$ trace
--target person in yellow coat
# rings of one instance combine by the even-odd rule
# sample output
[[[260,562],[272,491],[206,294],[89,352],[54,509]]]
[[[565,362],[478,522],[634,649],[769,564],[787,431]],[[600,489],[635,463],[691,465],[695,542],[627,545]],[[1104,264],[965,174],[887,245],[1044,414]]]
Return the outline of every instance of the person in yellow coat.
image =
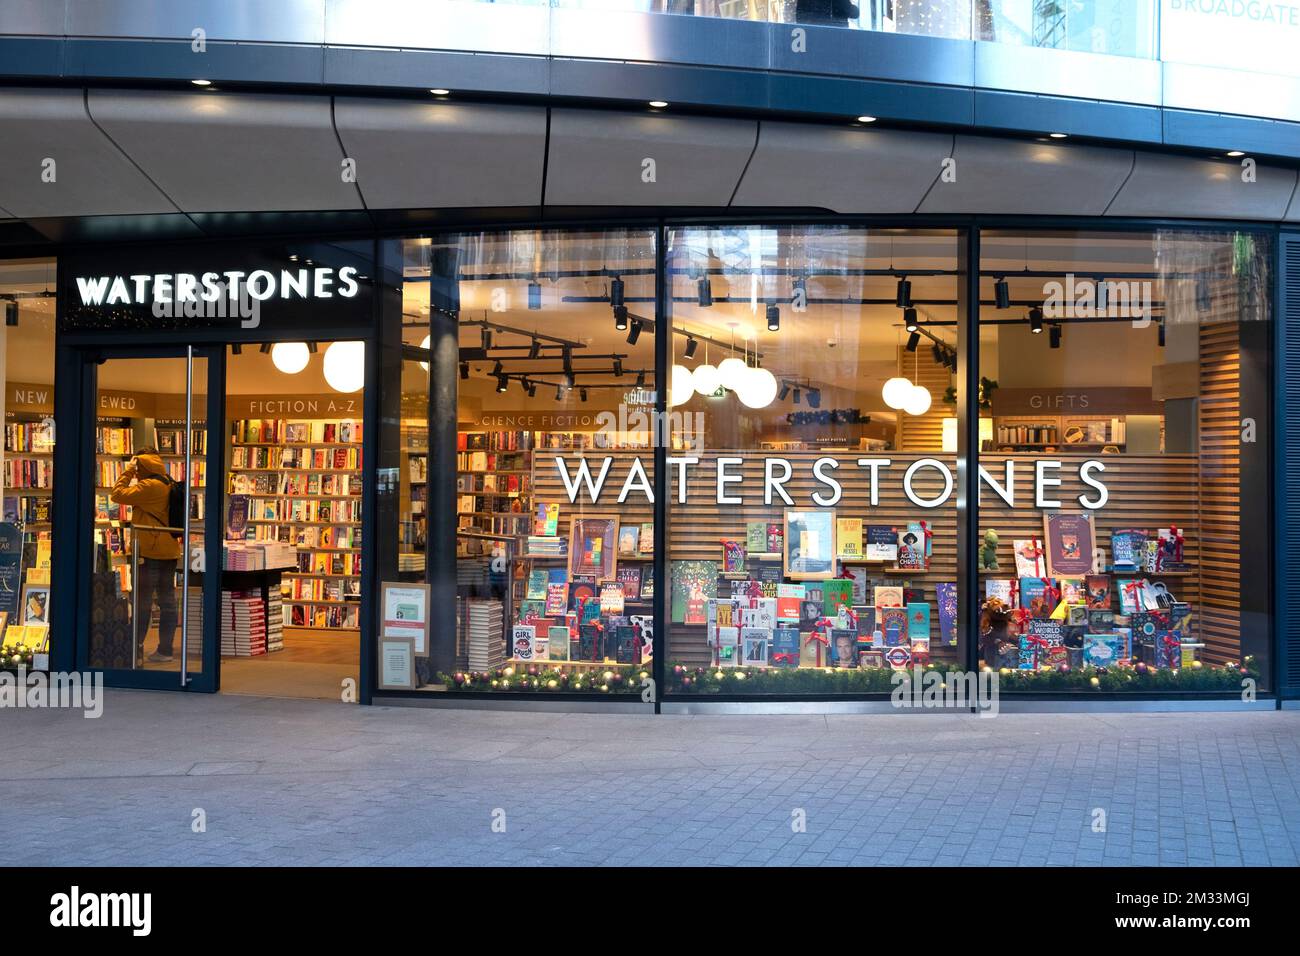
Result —
[[[165,663],[173,660],[173,644],[178,621],[175,574],[181,551],[180,538],[169,531],[138,530],[139,526],[168,527],[170,481],[163,461],[154,448],[144,448],[125,467],[109,495],[112,502],[131,506],[132,510],[132,534],[136,535],[140,562],[135,571],[138,618],[135,626],[137,647],[142,648],[155,601],[159,611],[158,646],[148,658],[151,663]]]

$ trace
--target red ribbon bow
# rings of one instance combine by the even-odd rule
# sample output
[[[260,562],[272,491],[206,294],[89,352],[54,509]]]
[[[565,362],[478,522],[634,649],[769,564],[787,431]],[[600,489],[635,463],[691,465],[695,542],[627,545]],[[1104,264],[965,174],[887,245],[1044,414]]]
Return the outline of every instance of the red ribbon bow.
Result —
[[[816,662],[815,666],[823,666],[822,657],[822,649],[821,645],[825,645],[828,649],[830,643],[828,638],[817,631],[813,631],[806,635],[807,639],[805,643],[811,644],[814,648],[816,653]]]
[[[776,664],[787,663],[792,664],[796,662],[796,656],[793,654],[785,652],[773,654],[773,662]]]

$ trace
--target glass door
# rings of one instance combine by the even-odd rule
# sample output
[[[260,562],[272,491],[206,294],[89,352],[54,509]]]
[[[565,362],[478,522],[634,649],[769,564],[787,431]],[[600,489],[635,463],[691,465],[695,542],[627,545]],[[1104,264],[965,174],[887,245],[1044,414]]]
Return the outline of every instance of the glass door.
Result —
[[[210,402],[220,353],[188,346],[183,350],[103,350],[88,358],[95,421],[85,431],[88,497],[84,507],[89,522],[90,556],[86,660],[90,668],[110,672],[110,681],[119,685],[213,691],[217,685],[216,624],[220,581],[220,551],[216,555],[216,574],[204,574],[210,563],[205,525],[210,508],[219,511],[220,441],[220,403]],[[220,548],[220,534],[211,544]]]

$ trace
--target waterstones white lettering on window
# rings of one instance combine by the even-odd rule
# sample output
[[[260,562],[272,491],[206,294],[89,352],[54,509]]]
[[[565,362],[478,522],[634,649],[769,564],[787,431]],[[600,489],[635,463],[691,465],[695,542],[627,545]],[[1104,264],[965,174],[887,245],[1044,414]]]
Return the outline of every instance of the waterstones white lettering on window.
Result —
[[[954,493],[954,479],[946,463],[929,457],[912,463],[899,480],[906,497],[919,508],[931,509],[944,505]],[[607,484],[615,459],[611,456],[577,459],[571,471],[569,459],[554,455],[553,462],[571,504],[575,504],[582,489],[586,491],[585,501],[597,505]],[[713,501],[717,504],[744,505],[745,499],[744,457],[721,457],[714,460]],[[813,461],[810,474],[823,487],[809,494],[810,504],[831,508],[843,495],[843,481],[853,474],[840,469],[850,463],[823,456]],[[795,471],[791,462],[784,458],[766,456],[763,460],[762,499],[769,506],[777,496],[790,506],[795,504],[784,487]],[[1041,460],[1033,463],[1034,493],[1033,508],[1061,507],[1060,501],[1047,495],[1063,484],[1058,474],[1065,464],[1058,460]],[[1078,480],[1096,493],[1090,497],[1086,492],[1075,499],[1083,509],[1098,510],[1108,502],[1108,488],[1095,476],[1107,469],[1105,463],[1091,458],[1077,464]],[[652,505],[655,496],[643,461],[633,457],[617,494],[618,504],[624,504],[635,493]],[[1015,507],[1016,460],[1004,461],[1003,480],[996,479],[981,465],[979,469],[980,490],[987,484],[1008,506]],[[880,482],[893,474],[890,459],[859,458],[855,463],[869,481],[871,506],[878,506]],[[668,456],[665,461],[671,478],[677,485],[676,503],[685,504],[690,486],[690,467],[700,463],[700,458]],[[943,486],[937,497],[922,498],[913,487],[913,478],[922,470],[936,472]]]
[[[277,297],[281,299],[326,299],[335,297],[352,298],[358,293],[357,269],[351,265],[336,269],[328,267],[271,270],[145,274],[81,277],[75,279],[82,306],[142,305],[158,303],[214,302],[223,297],[236,302],[245,294],[258,302]]]

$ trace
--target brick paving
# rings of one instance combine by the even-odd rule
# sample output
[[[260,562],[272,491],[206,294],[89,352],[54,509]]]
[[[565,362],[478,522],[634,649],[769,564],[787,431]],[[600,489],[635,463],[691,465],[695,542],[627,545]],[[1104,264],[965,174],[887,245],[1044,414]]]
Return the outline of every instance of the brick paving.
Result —
[[[0,710],[0,807],[39,814],[40,826],[5,826],[7,865],[320,865],[395,864],[620,866],[625,865],[1296,865],[1300,860],[1300,712],[1073,714],[790,716],[649,716],[372,708],[308,701],[109,690],[103,718],[87,721],[77,712]],[[191,824],[196,807],[206,814],[206,832],[194,833]],[[1097,811],[1104,813],[1105,831],[1093,832]]]

